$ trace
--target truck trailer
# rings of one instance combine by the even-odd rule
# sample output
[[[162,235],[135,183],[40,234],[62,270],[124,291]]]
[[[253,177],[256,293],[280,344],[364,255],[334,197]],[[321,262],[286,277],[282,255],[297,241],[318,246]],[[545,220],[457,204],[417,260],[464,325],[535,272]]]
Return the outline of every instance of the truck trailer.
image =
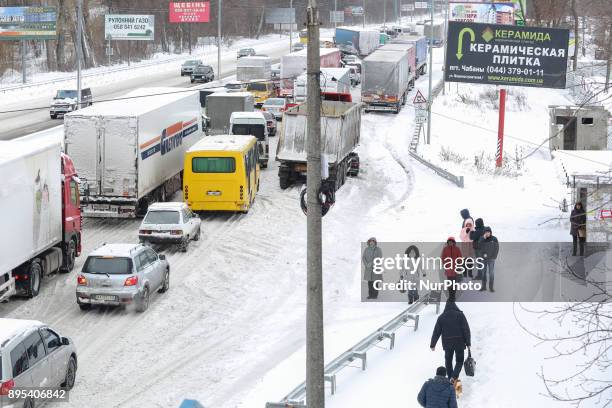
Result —
[[[126,97],[133,98],[131,104],[121,100],[100,103],[66,116],[64,126],[67,153],[72,156],[81,180],[82,206],[83,216],[90,217],[131,218],[145,214],[149,204],[158,201],[165,201],[182,187],[183,153],[203,136],[201,107],[198,91],[186,92],[181,88],[145,88],[128,93]]]
[[[351,27],[338,27],[335,31],[335,42],[337,47],[344,53],[356,55],[364,57],[368,55],[378,48],[380,44],[380,32],[376,30],[363,29]]]
[[[248,92],[218,92],[212,94],[207,97],[206,112],[207,116],[210,120],[210,124],[209,135],[229,134],[230,118],[233,112],[254,112],[254,99],[252,94]]]
[[[427,68],[428,42],[424,35],[412,34],[401,34],[391,41],[392,44],[415,44],[415,74],[416,78],[427,73]]]
[[[398,51],[407,53],[409,65],[408,80],[408,90],[413,89],[415,85],[416,75],[415,76],[416,68],[416,48],[414,44],[389,43],[383,46],[378,50],[383,51],[389,51],[394,52]]]
[[[280,84],[281,88],[280,92],[280,96],[287,97],[293,96],[293,90],[294,80],[300,75],[306,71],[307,61],[307,50],[306,49],[281,56],[281,79]],[[321,68],[327,68],[340,67],[341,63],[341,54],[339,49],[335,48],[320,48],[320,64]]]
[[[2,231],[0,238],[0,303],[15,294],[33,297],[38,294],[44,277],[57,271],[69,272],[74,268],[75,258],[81,254],[81,213],[78,189],[79,183],[73,162],[68,156],[62,153],[62,146],[57,138],[42,135],[38,137],[30,137],[8,141],[0,141],[0,224]]]
[[[262,56],[246,56],[238,59],[236,65],[236,80],[245,82],[255,80],[271,80],[271,67],[272,61],[270,57]]]
[[[357,103],[330,101],[323,100],[321,104],[321,132],[322,160],[328,164],[328,176],[325,182],[329,184],[334,190],[338,190],[344,183],[347,175],[357,176],[359,171],[359,156],[354,151],[359,142],[360,136],[361,112],[361,104]],[[283,129],[280,135],[277,147],[276,160],[280,162],[279,167],[279,176],[280,188],[285,189],[295,182],[306,177],[307,149],[306,143],[307,137],[307,104],[300,104],[284,112],[282,125]]]
[[[361,89],[362,101],[365,105],[366,112],[371,111],[391,111],[397,114],[406,101],[409,84],[409,65],[407,53],[402,51],[388,51],[378,50],[363,60],[362,84]]]
[[[320,83],[321,92],[338,93],[343,94],[350,93],[351,86],[350,69],[348,68],[321,68]],[[298,103],[305,101],[307,94],[307,74],[302,74],[295,80],[294,87],[294,101]]]

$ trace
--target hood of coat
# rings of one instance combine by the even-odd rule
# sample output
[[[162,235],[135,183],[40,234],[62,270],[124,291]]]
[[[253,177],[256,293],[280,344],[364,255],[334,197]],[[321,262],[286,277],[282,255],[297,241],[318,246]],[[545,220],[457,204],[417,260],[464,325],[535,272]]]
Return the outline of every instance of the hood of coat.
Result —
[[[484,222],[482,218],[479,218],[475,220],[475,225],[476,229],[483,229],[484,227]]]
[[[452,243],[456,244],[456,240],[453,236],[449,236],[446,241],[447,246],[448,245],[452,245],[450,244]]]
[[[436,375],[435,377],[429,380],[431,383],[431,387],[437,392],[441,392],[447,390],[451,385],[449,380],[445,377]]]
[[[574,211],[581,212],[585,212],[584,207],[581,202],[577,202],[574,207]]]
[[[448,301],[445,305],[444,312],[451,311],[461,312],[461,310],[460,310],[455,302],[453,302]]]
[[[462,209],[460,212],[460,214],[464,220],[468,218],[471,218],[470,214],[468,209]]]
[[[370,243],[373,242],[376,247],[377,245],[377,241],[375,237],[372,237],[367,240],[367,243],[368,247]]]
[[[492,230],[491,227],[487,226],[485,227],[484,228],[484,233],[487,233],[488,232],[492,234]]]
[[[415,245],[410,245],[405,251],[405,255],[407,255],[413,258],[419,258],[420,254],[419,250],[418,249]]]

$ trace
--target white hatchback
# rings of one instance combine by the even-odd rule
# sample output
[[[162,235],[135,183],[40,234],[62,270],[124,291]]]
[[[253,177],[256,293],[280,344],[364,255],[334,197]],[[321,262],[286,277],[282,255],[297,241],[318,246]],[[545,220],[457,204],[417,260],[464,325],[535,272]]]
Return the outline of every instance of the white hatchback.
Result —
[[[147,213],[143,220],[139,229],[139,241],[144,244],[150,243],[169,244],[177,244],[182,252],[186,252],[189,245],[190,240],[198,241],[201,233],[201,220],[198,215],[192,212],[189,208],[186,203],[176,202],[165,202],[151,204],[148,209]]]

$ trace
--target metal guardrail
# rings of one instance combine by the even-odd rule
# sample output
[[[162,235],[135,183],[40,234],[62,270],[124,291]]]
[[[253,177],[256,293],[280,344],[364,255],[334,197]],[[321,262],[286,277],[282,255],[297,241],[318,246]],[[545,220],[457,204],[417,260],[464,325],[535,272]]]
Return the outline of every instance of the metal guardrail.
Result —
[[[336,379],[336,374],[350,363],[356,359],[361,360],[361,366],[362,370],[366,370],[367,366],[367,351],[385,339],[389,339],[389,349],[392,350],[395,344],[395,332],[401,327],[411,320],[414,322],[414,331],[418,330],[419,317],[418,312],[427,305],[432,304],[436,304],[436,312],[439,313],[440,303],[440,297],[436,294],[430,292],[423,296],[417,301],[385,324],[374,331],[326,365],[324,371],[325,377],[325,381],[331,383],[331,395],[335,394],[337,388]],[[306,408],[306,384],[304,381],[294,389],[279,402],[270,402],[266,403],[266,408]]]
[[[15,288],[15,278],[11,275],[10,271],[7,275],[8,275],[8,280],[0,285],[0,302],[8,301],[8,299],[16,293]]]
[[[464,176],[457,176],[444,169],[443,169],[428,161],[416,153],[409,151],[410,155],[424,165],[435,171],[435,173],[460,187],[460,188],[464,188]]]

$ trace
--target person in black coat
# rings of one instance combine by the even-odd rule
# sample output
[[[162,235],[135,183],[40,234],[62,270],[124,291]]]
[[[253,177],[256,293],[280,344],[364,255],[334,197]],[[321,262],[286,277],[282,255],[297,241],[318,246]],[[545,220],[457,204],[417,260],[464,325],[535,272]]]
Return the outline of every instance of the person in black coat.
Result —
[[[457,380],[463,366],[464,358],[464,348],[471,348],[471,332],[466,317],[454,302],[447,302],[443,313],[438,318],[432,335],[430,347],[433,352],[438,340],[442,336],[442,344],[445,355],[445,365],[448,377],[452,383]],[[455,356],[455,366],[453,369],[453,356]]]
[[[482,270],[482,286],[480,291],[485,291],[487,283],[487,274],[489,277],[489,290],[494,293],[494,271],[495,261],[499,252],[499,244],[497,238],[492,235],[492,229],[488,226],[484,228],[484,234],[480,239],[479,245],[482,256],[484,260],[484,267]]]
[[[586,213],[584,208],[581,202],[577,202],[574,208],[571,212],[570,219],[570,233],[573,239],[573,256],[576,256],[577,250],[577,245],[579,242],[580,252],[580,256],[584,256],[584,249],[586,238]]]
[[[453,386],[446,377],[446,371],[445,367],[438,367],[436,371],[436,376],[426,381],[423,385],[416,399],[423,408],[457,408],[456,392]]]
[[[475,219],[475,228],[470,232],[469,237],[472,242],[472,245],[474,250],[474,254],[475,258],[482,258],[482,254],[480,250],[480,239],[484,234],[484,222],[482,218]],[[482,279],[482,270],[476,266],[475,266],[477,274],[474,279]]]

